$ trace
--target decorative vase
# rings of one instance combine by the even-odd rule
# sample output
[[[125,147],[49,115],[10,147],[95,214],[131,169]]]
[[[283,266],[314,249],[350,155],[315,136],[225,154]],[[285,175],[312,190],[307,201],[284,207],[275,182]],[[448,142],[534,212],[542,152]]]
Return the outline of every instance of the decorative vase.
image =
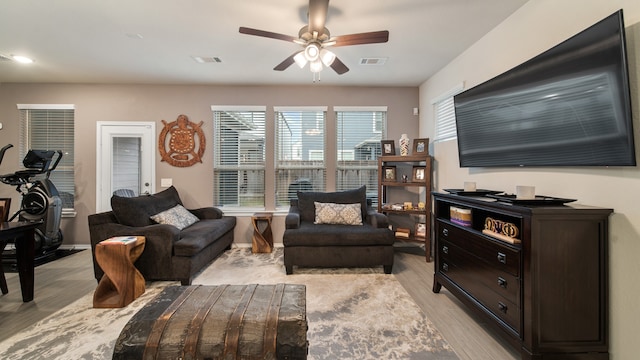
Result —
[[[408,134],[402,134],[401,138],[399,139],[400,151],[401,156],[405,156],[409,155],[409,144],[410,140],[407,135]]]

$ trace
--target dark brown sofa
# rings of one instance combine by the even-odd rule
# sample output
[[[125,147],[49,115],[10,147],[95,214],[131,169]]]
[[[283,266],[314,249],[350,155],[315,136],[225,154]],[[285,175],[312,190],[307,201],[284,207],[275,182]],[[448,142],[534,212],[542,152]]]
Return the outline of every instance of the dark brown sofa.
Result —
[[[173,186],[157,194],[130,198],[116,196],[112,197],[112,211],[95,214],[88,217],[92,251],[95,255],[96,243],[114,236],[135,235],[146,237],[145,249],[135,264],[146,280],[180,280],[182,285],[190,285],[193,277],[220,254],[230,247],[234,239],[235,217],[223,216],[222,211],[214,207],[188,210],[200,220],[181,230],[172,225],[155,223],[150,217],[182,203],[176,190]],[[94,274],[98,281],[104,273],[97,263],[94,255]]]
[[[370,205],[366,198],[366,189],[364,186],[358,189],[340,192],[298,192],[298,199],[292,199],[290,209],[285,220],[285,231],[283,236],[285,269],[287,274],[293,273],[293,266],[306,267],[369,267],[383,265],[385,274],[391,273],[394,260],[394,250],[393,246],[395,239],[392,231],[388,227],[388,218],[383,214],[377,213]],[[315,224],[315,202],[324,203],[351,204],[356,203],[361,204],[362,225],[324,224]]]

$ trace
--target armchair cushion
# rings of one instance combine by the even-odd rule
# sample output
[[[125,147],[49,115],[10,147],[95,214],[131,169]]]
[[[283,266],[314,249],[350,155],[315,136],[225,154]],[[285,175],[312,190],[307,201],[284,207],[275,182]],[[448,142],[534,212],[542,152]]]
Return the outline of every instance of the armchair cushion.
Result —
[[[323,203],[315,202],[315,219],[314,224],[333,224],[356,225],[362,225],[361,205],[359,203],[349,204]]]
[[[177,205],[183,205],[180,199],[177,190],[172,186],[165,190],[155,194],[147,196],[141,196],[132,198],[128,197],[112,196],[111,201],[112,210],[118,222],[124,225],[136,227],[140,227],[155,224],[150,217],[161,212],[169,209]]]
[[[361,217],[365,219],[367,206],[366,201],[366,187],[364,186],[357,189],[338,192],[298,192],[298,206],[300,210],[300,220],[303,221],[315,222],[315,207],[314,202],[344,204],[348,204],[359,203],[361,207]]]
[[[194,215],[186,209],[181,205],[177,205],[173,207],[150,217],[152,220],[160,224],[166,224],[174,226],[180,230],[181,230],[199,221],[199,218]]]

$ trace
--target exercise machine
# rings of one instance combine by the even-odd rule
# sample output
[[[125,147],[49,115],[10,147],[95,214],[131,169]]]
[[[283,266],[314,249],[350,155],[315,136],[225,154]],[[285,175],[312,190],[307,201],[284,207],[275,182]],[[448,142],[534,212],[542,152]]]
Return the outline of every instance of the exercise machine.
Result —
[[[23,160],[24,170],[20,170],[10,174],[0,175],[0,182],[9,185],[15,186],[22,197],[20,208],[8,221],[13,221],[17,216],[19,221],[37,222],[41,223],[35,230],[35,253],[36,258],[44,257],[52,253],[61,245],[63,238],[60,226],[62,211],[62,201],[54,184],[49,178],[51,173],[58,165],[63,156],[62,151],[42,150],[29,150]],[[0,165],[6,151],[14,145],[9,144],[0,149]]]

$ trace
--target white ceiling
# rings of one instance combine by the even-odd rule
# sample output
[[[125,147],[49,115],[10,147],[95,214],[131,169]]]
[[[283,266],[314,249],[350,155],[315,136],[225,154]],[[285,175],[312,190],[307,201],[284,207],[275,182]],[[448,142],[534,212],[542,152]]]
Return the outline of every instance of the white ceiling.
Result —
[[[308,68],[300,69],[295,64],[282,72],[271,70],[288,56],[301,49],[300,45],[283,41],[240,34],[237,29],[242,26],[295,36],[305,23],[308,0],[196,0],[2,0],[0,7],[0,56],[25,55],[35,59],[35,64],[25,65],[0,59],[0,83],[127,83],[150,84],[311,84],[312,75]],[[390,31],[389,43],[337,47],[332,49],[351,70],[339,76],[330,69],[322,70],[321,84],[344,85],[418,86],[524,4],[528,0],[331,0],[326,26],[334,36],[382,30]],[[379,57],[388,58],[383,66],[359,65],[360,58]],[[192,56],[221,58],[222,63],[197,63]]]

